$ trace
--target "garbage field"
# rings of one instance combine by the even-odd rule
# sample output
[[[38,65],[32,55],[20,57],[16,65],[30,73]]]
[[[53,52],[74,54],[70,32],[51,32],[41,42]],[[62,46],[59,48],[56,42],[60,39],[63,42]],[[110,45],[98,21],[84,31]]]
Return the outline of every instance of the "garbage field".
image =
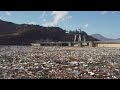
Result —
[[[77,47],[73,47],[49,46],[4,46],[0,46],[0,79],[119,79],[120,77],[120,48],[107,48],[101,47],[103,48],[93,47],[82,47],[84,48]]]

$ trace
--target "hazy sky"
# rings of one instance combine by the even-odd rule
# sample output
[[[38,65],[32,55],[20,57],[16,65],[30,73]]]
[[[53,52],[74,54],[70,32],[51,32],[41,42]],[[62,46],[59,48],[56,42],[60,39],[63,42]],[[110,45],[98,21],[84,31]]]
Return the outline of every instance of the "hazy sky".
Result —
[[[120,12],[118,11],[0,11],[0,19],[7,21],[9,21],[20,24],[22,23],[33,24],[37,24],[43,26],[58,26],[64,29],[69,30],[75,30],[80,28],[84,31],[85,31],[89,34],[93,34],[97,33],[101,34],[106,37],[111,38],[120,38]]]

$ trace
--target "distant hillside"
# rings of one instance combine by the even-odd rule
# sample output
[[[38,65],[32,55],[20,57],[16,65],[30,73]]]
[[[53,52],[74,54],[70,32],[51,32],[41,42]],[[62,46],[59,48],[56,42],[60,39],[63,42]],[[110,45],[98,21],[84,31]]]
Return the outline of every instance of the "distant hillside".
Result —
[[[76,31],[74,34],[74,32],[72,33],[66,33],[66,30],[61,29],[63,28],[57,27],[45,27],[37,25],[27,24],[16,24],[14,23],[1,20],[0,21],[0,44],[11,44],[24,45],[37,42],[48,41],[73,41],[74,39],[74,37],[75,33],[77,33]],[[83,31],[82,34],[83,35],[85,35],[86,36],[86,40],[91,41],[95,41],[99,39],[94,38],[91,36],[87,35],[87,33]]]
[[[107,38],[99,34],[92,34],[91,36],[101,41],[109,41],[116,42],[120,42],[120,38],[114,39]]]
[[[104,41],[108,41],[113,39],[111,39],[107,38],[99,34],[92,34],[91,36],[99,40]]]

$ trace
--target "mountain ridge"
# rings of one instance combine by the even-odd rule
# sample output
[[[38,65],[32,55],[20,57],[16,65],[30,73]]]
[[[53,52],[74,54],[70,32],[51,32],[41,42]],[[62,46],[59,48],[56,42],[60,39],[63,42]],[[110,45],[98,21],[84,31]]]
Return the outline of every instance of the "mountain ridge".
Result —
[[[106,37],[100,34],[96,33],[97,34],[92,34],[91,36],[99,40],[104,41],[120,41],[120,38],[113,39],[109,38]]]
[[[36,41],[42,42],[43,41],[55,41],[53,42],[62,41],[73,41],[74,39],[74,37],[75,33],[77,34],[80,32],[75,32],[67,33],[65,32],[67,31],[59,27],[46,27],[38,25],[28,24],[18,24],[14,23],[1,20],[0,21],[0,44],[15,44],[19,45],[23,44],[21,45],[25,44],[36,43]],[[89,41],[96,41],[99,39],[94,38],[91,36],[87,35],[87,33],[86,32],[82,32],[82,36],[84,35],[86,36],[86,40]]]

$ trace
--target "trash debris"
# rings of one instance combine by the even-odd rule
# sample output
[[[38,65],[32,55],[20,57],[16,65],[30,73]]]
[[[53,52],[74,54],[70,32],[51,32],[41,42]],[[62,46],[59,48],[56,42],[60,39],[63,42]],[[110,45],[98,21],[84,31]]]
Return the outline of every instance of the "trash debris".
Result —
[[[46,79],[51,79],[49,78],[56,79],[70,79],[74,78],[81,79],[102,79],[100,78],[107,79],[120,79],[120,48],[96,48],[98,47],[90,48],[70,47],[46,47],[22,46],[12,46],[6,47],[8,46],[2,46],[4,47],[0,48],[0,79]]]
[[[91,72],[87,72],[91,75],[94,75],[96,73]]]

